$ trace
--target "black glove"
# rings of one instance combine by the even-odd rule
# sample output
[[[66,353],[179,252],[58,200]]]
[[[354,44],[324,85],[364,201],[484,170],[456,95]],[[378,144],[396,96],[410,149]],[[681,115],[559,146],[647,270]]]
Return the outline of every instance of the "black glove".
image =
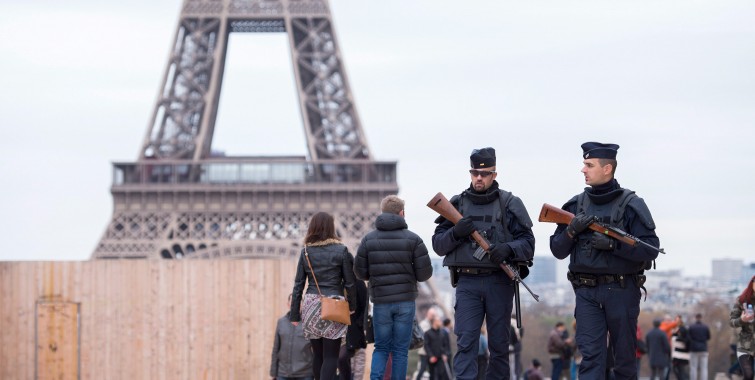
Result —
[[[591,241],[592,246],[594,249],[608,251],[614,250],[615,246],[615,240],[604,234],[598,232],[594,232]]]
[[[456,224],[453,228],[452,231],[454,238],[458,240],[467,237],[473,233],[476,229],[474,223],[470,217],[462,217]]]
[[[587,215],[583,213],[577,215],[572,219],[567,228],[567,233],[573,238],[583,231],[588,228],[588,226],[594,222],[595,217],[591,215]]]
[[[502,243],[496,244],[491,245],[489,249],[491,263],[492,262],[496,264],[499,265],[505,261],[509,257],[514,253],[511,248],[508,244]]]

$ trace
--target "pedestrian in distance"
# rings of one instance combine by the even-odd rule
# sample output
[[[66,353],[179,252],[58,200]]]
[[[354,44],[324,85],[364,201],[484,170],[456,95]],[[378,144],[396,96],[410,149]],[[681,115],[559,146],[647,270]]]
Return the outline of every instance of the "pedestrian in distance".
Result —
[[[755,312],[752,311],[755,306],[755,276],[753,276],[743,291],[737,299],[730,312],[730,323],[731,327],[740,329],[737,339],[737,357],[744,380],[754,380],[753,360],[755,355]]]
[[[418,370],[416,376],[413,378],[416,380],[422,380],[423,376],[428,370],[429,365],[428,358],[425,347],[423,346],[418,349]],[[434,308],[430,306],[425,313],[425,318],[418,323],[424,334],[432,327],[432,322],[436,317],[436,312]]]
[[[537,359],[532,359],[532,367],[529,368],[524,372],[523,377],[524,380],[545,380],[544,376],[541,370],[541,362]]]
[[[370,297],[373,303],[373,327],[375,339],[370,375],[371,380],[382,379],[388,357],[392,355],[392,365],[391,380],[405,380],[407,371],[408,352],[411,339],[416,306],[415,301],[418,295],[418,282],[428,280],[432,274],[432,265],[426,246],[420,237],[408,229],[405,219],[404,201],[395,195],[389,195],[381,201],[381,213],[375,220],[375,229],[364,236],[358,248],[353,271],[359,279],[368,281]]]
[[[482,323],[486,321],[490,354],[486,379],[509,379],[510,373],[508,352],[510,316],[512,312],[515,283],[502,270],[501,265],[505,263],[516,265],[530,261],[533,257],[535,240],[531,229],[532,223],[521,199],[499,188],[495,149],[489,147],[473,150],[470,156],[470,186],[460,194],[451,198],[450,202],[463,217],[455,224],[441,216],[436,219],[437,226],[432,238],[433,248],[438,255],[444,257],[443,264],[451,271],[452,285],[456,286],[455,331],[457,338],[457,350],[453,362],[454,372],[458,380],[472,380],[477,378],[478,371],[477,364],[478,345]],[[475,255],[478,245],[470,236],[476,230],[492,244],[485,255]]]
[[[683,319],[680,319],[677,327],[673,329],[670,343],[671,349],[671,365],[674,374],[677,380],[689,380],[690,376],[690,343],[688,329],[684,323]],[[670,377],[667,374],[667,379]]]
[[[442,330],[442,322],[439,318],[435,318],[432,322],[431,329],[424,333],[425,347],[428,358],[430,376],[430,380],[448,380],[448,374],[446,374],[447,361],[448,359],[447,353],[449,349],[448,345],[448,340],[446,339]]]
[[[648,350],[649,364],[651,371],[651,376],[650,380],[663,379],[668,371],[671,349],[667,335],[660,329],[661,320],[656,318],[653,322],[653,329],[647,333],[645,340]]]
[[[659,247],[659,240],[655,233],[655,224],[646,203],[633,192],[620,186],[614,175],[617,165],[616,155],[620,145],[588,142],[582,145],[583,167],[581,171],[588,187],[563,205],[562,209],[576,215],[569,224],[559,224],[550,240],[551,251],[557,259],[570,258],[568,278],[574,288],[575,298],[575,316],[577,323],[576,340],[582,359],[579,369],[579,378],[594,379],[605,377],[607,361],[606,341],[610,336],[610,345],[614,350],[614,373],[617,379],[633,379],[637,378],[636,353],[636,328],[640,309],[641,289],[645,279],[644,272],[657,257],[658,251],[641,244],[630,245],[603,234],[592,231],[589,226],[597,221],[622,230],[651,246]]]
[[[690,380],[708,380],[708,342],[711,338],[710,330],[702,321],[702,316],[699,312],[695,317],[695,323],[689,326],[688,328],[690,359]]]
[[[290,310],[286,314],[278,320],[275,333],[271,359],[270,375],[273,380],[309,380],[313,379],[313,355],[310,340],[305,337],[302,325],[294,326],[290,320]],[[287,305],[290,309],[292,296],[289,293]]]
[[[565,367],[566,362],[565,351],[570,350],[571,338],[565,338],[565,333],[567,332],[565,324],[560,321],[555,324],[554,329],[550,332],[547,344],[547,350],[551,357],[552,368],[551,377],[552,380],[557,380],[561,379],[561,374]]]
[[[313,372],[315,380],[332,380],[336,374],[341,343],[341,339],[346,335],[347,325],[337,322],[321,319],[320,292],[324,296],[335,296],[342,297],[346,293],[351,313],[356,310],[355,276],[353,270],[353,256],[337,237],[333,215],[323,212],[318,212],[311,218],[298,263],[294,283],[290,313],[292,325],[297,326],[302,323],[305,336],[311,340],[314,353]]]

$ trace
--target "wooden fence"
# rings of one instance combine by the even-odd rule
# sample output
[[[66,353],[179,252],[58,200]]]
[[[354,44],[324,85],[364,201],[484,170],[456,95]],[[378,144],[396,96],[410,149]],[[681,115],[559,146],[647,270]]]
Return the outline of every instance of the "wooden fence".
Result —
[[[247,260],[196,260],[174,261],[144,260],[107,260],[80,262],[0,262],[0,379],[66,378],[100,379],[269,379],[270,357],[276,321],[287,310],[287,295],[291,291],[296,264],[294,260],[251,259]]]

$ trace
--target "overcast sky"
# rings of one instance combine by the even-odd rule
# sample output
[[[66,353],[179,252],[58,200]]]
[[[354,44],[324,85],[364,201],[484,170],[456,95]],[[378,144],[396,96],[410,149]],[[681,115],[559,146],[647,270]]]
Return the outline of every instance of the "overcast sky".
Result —
[[[583,188],[580,144],[588,140],[621,144],[617,180],[643,197],[653,213],[661,243],[668,253],[656,262],[659,269],[683,268],[685,275],[710,275],[711,258],[755,259],[755,203],[752,198],[755,187],[755,25],[755,3],[749,0],[683,1],[403,1],[334,0],[330,2],[339,44],[361,121],[376,160],[398,160],[400,195],[407,200],[407,223],[429,243],[435,215],[424,205],[439,190],[449,197],[469,186],[468,157],[472,149],[490,145],[497,150],[500,185],[522,198],[534,220],[544,202],[559,206]],[[88,260],[112,214],[111,161],[135,161],[152,112],[180,12],[181,1],[51,1],[15,2],[0,0],[0,171],[3,180],[0,207],[1,260]],[[306,154],[306,145],[296,98],[287,41],[284,34],[232,34],[213,148],[231,155]],[[555,226],[535,222],[536,255],[550,255],[547,241]]]

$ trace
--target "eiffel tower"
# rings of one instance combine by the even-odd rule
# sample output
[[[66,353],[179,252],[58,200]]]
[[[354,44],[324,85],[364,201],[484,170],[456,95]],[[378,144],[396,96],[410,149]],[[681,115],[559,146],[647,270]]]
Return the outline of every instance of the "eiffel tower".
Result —
[[[397,193],[396,162],[379,162],[374,160],[367,144],[352,96],[337,41],[328,4],[326,0],[185,0],[183,6],[163,81],[137,162],[114,163],[111,192],[114,200],[113,216],[92,256],[96,259],[118,258],[157,259],[242,257],[249,258],[290,257],[298,254],[310,217],[320,210],[335,215],[338,232],[348,246],[353,248],[370,229],[379,211],[379,202],[385,195]],[[287,33],[308,149],[307,157],[215,157],[210,154],[230,33]]]

